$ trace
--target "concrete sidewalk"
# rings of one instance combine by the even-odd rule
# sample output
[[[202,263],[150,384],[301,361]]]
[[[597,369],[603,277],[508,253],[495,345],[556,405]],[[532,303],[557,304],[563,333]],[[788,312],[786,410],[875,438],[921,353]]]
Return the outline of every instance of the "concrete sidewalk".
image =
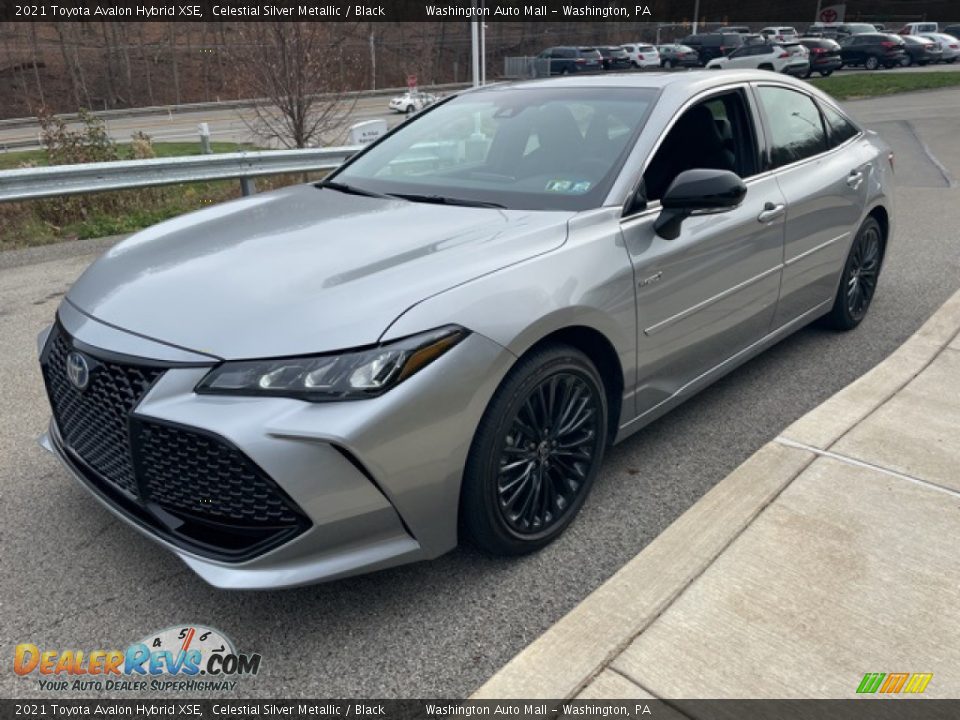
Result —
[[[607,582],[515,658],[476,692],[473,698],[852,698],[865,673],[934,673],[922,696],[960,699],[960,334],[960,296],[958,292],[905,344],[874,369],[793,424],[720,483]]]

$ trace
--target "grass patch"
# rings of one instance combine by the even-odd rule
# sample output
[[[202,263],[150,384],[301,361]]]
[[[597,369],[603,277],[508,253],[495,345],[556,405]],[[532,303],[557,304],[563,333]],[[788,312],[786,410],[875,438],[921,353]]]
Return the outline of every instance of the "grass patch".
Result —
[[[47,166],[47,152],[44,148],[35,150],[15,151],[0,153],[0,170],[13,169],[24,166]],[[151,145],[156,157],[175,157],[201,154],[199,142],[156,142]],[[211,148],[214,153],[226,153],[260,149],[253,145],[228,142],[211,142]],[[130,143],[117,143],[117,148],[120,159],[128,159],[132,157],[131,147]]]
[[[0,204],[0,251],[49,244],[66,240],[92,238],[134,232],[167,219],[240,196],[239,180],[224,180],[75,196],[71,197]],[[28,166],[44,166],[49,163],[46,150],[0,153],[0,170]],[[170,157],[200,154],[199,143],[157,143],[151,146],[156,157]],[[301,174],[257,179],[258,189],[265,190],[303,181]],[[252,145],[216,141],[212,146],[214,153],[259,149]],[[120,159],[131,158],[131,144],[118,144],[117,149]]]
[[[870,72],[866,71],[809,80],[813,85],[839,100],[845,100],[881,96],[905,92],[960,86],[960,72],[920,72],[898,73],[895,69]]]

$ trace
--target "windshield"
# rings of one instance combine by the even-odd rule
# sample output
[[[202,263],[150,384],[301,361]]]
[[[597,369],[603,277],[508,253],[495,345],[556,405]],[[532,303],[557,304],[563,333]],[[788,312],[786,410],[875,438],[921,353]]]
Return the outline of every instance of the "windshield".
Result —
[[[600,206],[643,125],[657,92],[649,88],[541,88],[524,86],[481,91],[456,97],[410,120],[330,178],[357,191],[398,196],[422,202],[453,201],[493,204],[513,209],[549,209],[582,210]]]

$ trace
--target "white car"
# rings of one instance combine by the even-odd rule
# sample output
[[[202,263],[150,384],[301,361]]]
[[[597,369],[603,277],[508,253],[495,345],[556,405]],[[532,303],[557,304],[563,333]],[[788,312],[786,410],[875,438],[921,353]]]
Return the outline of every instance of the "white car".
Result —
[[[634,44],[625,44],[620,46],[627,52],[633,66],[637,68],[643,68],[652,67],[659,68],[661,62],[659,53],[655,46],[648,44],[636,43]]]
[[[402,95],[392,98],[389,104],[390,109],[403,114],[412,114],[421,110],[437,101],[437,97],[433,94],[417,91],[408,91]]]
[[[960,56],[960,39],[951,35],[940,33],[924,33],[921,37],[937,42],[942,51],[942,61],[951,64],[957,61]]]
[[[914,22],[906,24],[897,31],[898,34],[903,35],[920,35],[939,32],[939,26],[937,22]]]
[[[772,26],[761,29],[760,34],[770,42],[788,42],[795,41],[799,35],[793,26]]]
[[[804,46],[793,46],[789,48],[776,44],[756,43],[742,46],[727,56],[711,60],[706,66],[708,70],[731,69],[758,69],[798,76],[805,75],[809,69],[809,59]]]

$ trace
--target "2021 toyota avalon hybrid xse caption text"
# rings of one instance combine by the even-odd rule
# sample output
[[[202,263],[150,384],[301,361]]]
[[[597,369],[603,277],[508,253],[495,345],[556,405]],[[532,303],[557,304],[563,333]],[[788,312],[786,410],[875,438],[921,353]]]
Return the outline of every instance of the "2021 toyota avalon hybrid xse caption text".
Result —
[[[209,583],[226,588],[259,588],[299,585],[441,555],[464,537],[491,553],[519,555],[555,540],[578,514],[597,475],[605,450],[778,340],[816,319],[849,331],[867,314],[892,230],[892,155],[876,135],[857,126],[831,99],[800,81],[755,71],[555,79],[480,88],[443,100],[358,154],[325,181],[239,199],[154,226],[115,246],[86,270],[61,303],[54,324],[39,336],[40,361],[53,415],[44,443],[94,495],[125,521],[174,552]]]

